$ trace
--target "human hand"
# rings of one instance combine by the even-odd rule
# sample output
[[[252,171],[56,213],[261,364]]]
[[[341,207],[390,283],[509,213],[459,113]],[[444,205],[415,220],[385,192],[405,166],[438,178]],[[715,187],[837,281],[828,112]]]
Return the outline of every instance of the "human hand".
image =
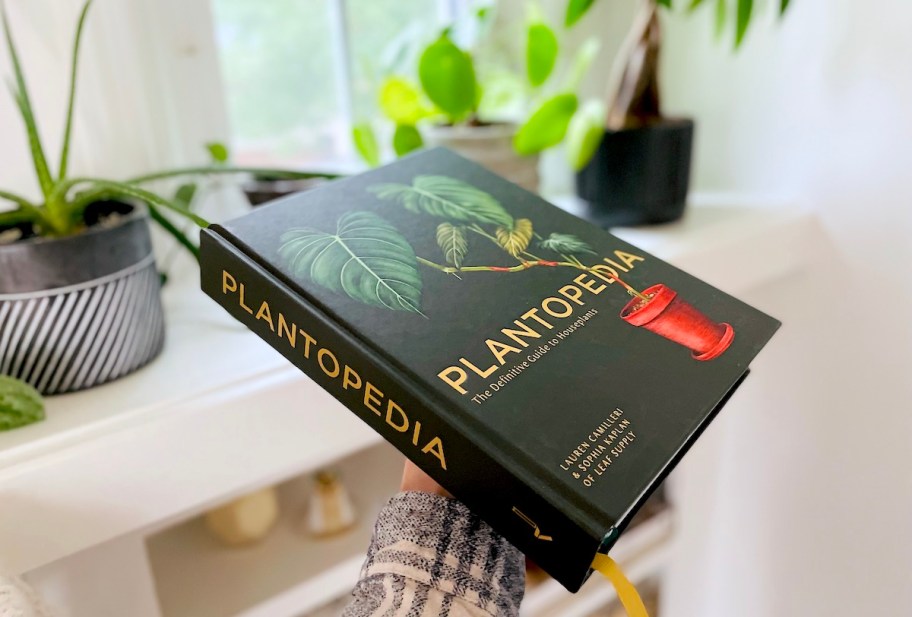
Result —
[[[401,484],[400,491],[415,491],[441,495],[447,497],[452,497],[452,495],[437,483],[428,475],[417,466],[409,460],[406,459]]]

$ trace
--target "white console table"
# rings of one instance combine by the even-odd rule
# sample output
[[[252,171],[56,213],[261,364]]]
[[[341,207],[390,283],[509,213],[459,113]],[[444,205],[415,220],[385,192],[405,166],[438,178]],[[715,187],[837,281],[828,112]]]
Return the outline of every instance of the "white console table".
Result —
[[[92,390],[48,399],[46,421],[0,435],[0,574],[24,574],[65,617],[129,616],[133,617],[230,615],[290,617],[318,607],[347,591],[354,581],[369,535],[371,508],[396,488],[398,457],[377,435],[269,347],[233,321],[197,289],[195,278],[171,282],[164,291],[168,330],[165,351],[153,364],[126,378]],[[805,238],[814,231],[813,216],[792,207],[758,207],[728,199],[699,197],[681,222],[655,227],[616,230],[619,236],[735,295],[791,272],[805,263]],[[375,477],[346,478],[351,491],[363,502],[363,527],[342,540],[321,544],[294,534],[290,521],[281,521],[274,540],[228,555],[201,539],[197,515],[217,503],[259,487],[289,481],[327,465],[343,468],[352,457],[368,457]],[[672,532],[672,515],[660,516],[619,543],[617,554],[638,578],[659,570]],[[530,615],[578,615],[610,596],[610,585],[588,586],[576,597],[547,582],[529,593],[523,610]]]

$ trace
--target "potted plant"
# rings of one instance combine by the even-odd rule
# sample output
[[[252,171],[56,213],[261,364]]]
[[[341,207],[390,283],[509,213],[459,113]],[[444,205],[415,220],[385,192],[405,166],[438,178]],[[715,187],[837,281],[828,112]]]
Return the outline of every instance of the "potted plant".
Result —
[[[163,213],[168,210],[203,227],[208,222],[188,209],[193,185],[183,185],[172,200],[140,187],[142,183],[185,175],[244,172],[277,174],[290,178],[312,175],[220,165],[158,172],[125,182],[99,178],[69,176],[68,171],[79,50],[90,1],[82,7],[74,41],[66,119],[58,165],[53,172],[41,140],[20,60],[2,3],[3,30],[13,69],[12,91],[25,128],[41,194],[37,201],[7,190],[0,190],[0,203],[8,202],[13,208],[0,211],[0,345],[0,374],[20,378],[47,395],[91,387],[130,373],[152,360],[161,351],[164,340],[164,322],[159,294],[160,280],[153,256],[147,219],[151,218],[196,256],[199,248]]]
[[[40,203],[3,189],[0,198],[16,206],[0,214],[0,268],[5,274],[0,280],[0,374],[20,378],[47,394],[81,389],[119,377],[149,362],[162,348],[164,337],[162,310],[158,292],[159,279],[152,253],[145,212],[134,204],[136,199],[149,205],[149,213],[169,225],[157,208],[171,208],[203,225],[205,221],[180,206],[138,186],[111,180],[68,176],[69,150],[75,97],[77,58],[89,3],[82,8],[76,33],[65,129],[56,173],[51,170],[38,130],[23,72],[4,8],[2,17],[4,33],[13,69],[13,95],[23,120],[41,193]]]
[[[251,206],[258,206],[291,194],[310,190],[332,179],[338,178],[339,174],[320,172],[290,172],[286,170],[251,170],[240,186]],[[228,165],[230,156],[228,147],[222,142],[210,142],[204,145],[212,166],[233,173],[240,168]],[[184,196],[192,198],[196,191],[196,183],[184,184]]]
[[[389,75],[382,83],[378,97],[381,113],[393,123],[392,148],[400,156],[424,145],[448,147],[533,192],[538,188],[538,153],[562,142],[579,107],[576,89],[597,52],[597,43],[594,39],[584,43],[571,62],[568,77],[560,84],[555,76],[561,48],[557,35],[538,10],[532,8],[525,27],[524,68],[521,74],[502,63],[502,53],[484,54],[484,34],[470,46],[460,47],[454,39],[453,27],[445,28],[438,37],[422,50],[417,61],[416,78],[406,75]],[[355,148],[370,165],[380,162],[380,151],[371,124],[363,123],[354,128]],[[487,34],[491,11],[485,8],[477,13],[478,29]]]
[[[672,9],[672,0],[643,0],[641,9],[633,24],[621,61],[623,68],[616,90],[611,94],[604,117],[590,116],[586,119],[588,125],[580,128],[581,149],[574,162],[578,195],[588,204],[586,217],[604,226],[647,224],[676,220],[682,216],[687,197],[693,144],[694,122],[688,118],[669,118],[662,114],[658,69],[662,37],[658,13],[661,8]],[[734,3],[734,48],[739,49],[754,15],[752,0],[690,0],[687,11],[693,11],[705,4],[713,4],[717,36],[721,35],[729,22],[730,5]],[[579,21],[596,0],[568,0],[565,22],[568,29]],[[778,0],[780,16],[788,8],[789,0]]]

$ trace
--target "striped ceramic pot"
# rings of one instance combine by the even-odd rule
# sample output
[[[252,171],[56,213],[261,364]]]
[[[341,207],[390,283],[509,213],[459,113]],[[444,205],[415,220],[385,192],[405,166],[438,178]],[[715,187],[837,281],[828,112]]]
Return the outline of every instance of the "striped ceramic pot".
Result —
[[[88,388],[119,378],[145,365],[160,353],[164,339],[164,326],[159,277],[155,266],[146,216],[137,210],[110,228],[94,227],[81,234],[58,239],[32,238],[0,246],[0,374],[21,378],[45,394],[56,394]]]

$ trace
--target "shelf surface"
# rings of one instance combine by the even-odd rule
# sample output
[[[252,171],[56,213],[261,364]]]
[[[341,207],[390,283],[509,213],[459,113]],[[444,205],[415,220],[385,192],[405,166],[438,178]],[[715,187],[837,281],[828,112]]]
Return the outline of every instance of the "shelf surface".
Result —
[[[183,279],[175,278],[164,290],[168,336],[163,354],[150,365],[126,378],[88,391],[49,398],[46,421],[0,435],[0,573],[22,573],[124,534],[161,526],[243,491],[292,476],[320,463],[380,442],[379,437],[266,344],[235,322],[198,290],[196,273]],[[727,199],[698,199],[681,221],[661,226],[613,230],[618,236],[734,294],[797,269],[804,260],[804,237],[814,230],[814,217],[798,209],[737,205]]]
[[[354,528],[337,536],[321,539],[309,537],[301,524],[308,496],[313,493],[310,478],[297,478],[279,487],[280,519],[264,540],[249,547],[227,547],[220,544],[207,532],[203,519],[197,517],[150,537],[147,546],[163,617],[223,617],[227,615],[246,617],[292,617],[319,607],[351,591],[365,557],[377,512],[397,489],[402,462],[397,452],[388,444],[380,444],[328,467],[338,473],[354,503],[358,519]]]

